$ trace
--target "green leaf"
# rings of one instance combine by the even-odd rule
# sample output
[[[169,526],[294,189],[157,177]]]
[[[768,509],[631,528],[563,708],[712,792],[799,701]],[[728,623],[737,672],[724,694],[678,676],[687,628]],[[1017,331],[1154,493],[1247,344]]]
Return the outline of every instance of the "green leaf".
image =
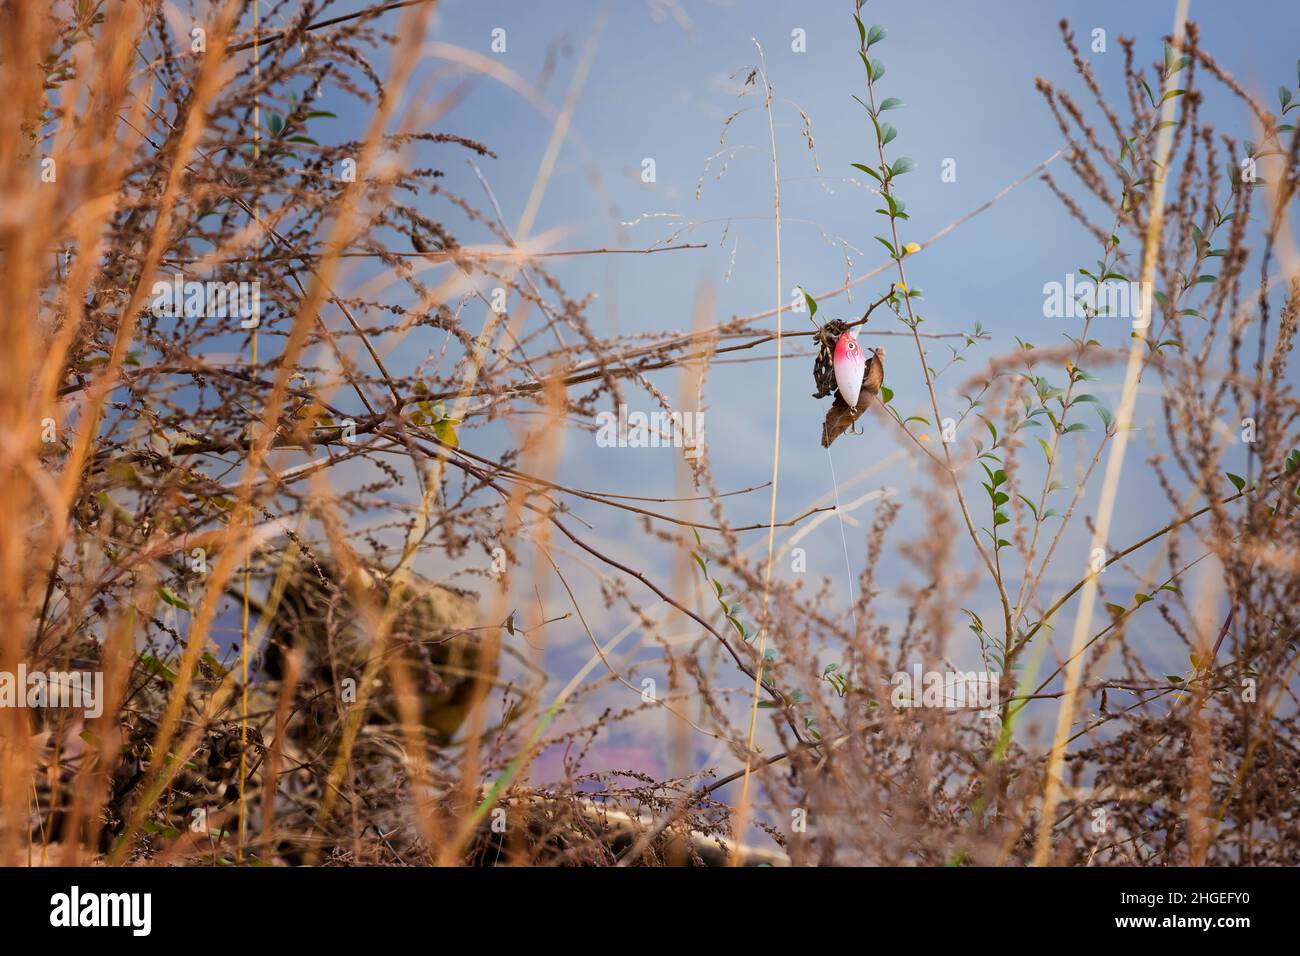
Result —
[[[1166,679],[1172,683],[1183,683],[1185,679],[1181,676],[1177,675],[1166,675]]]
[[[881,127],[882,133],[881,145],[888,145],[897,135],[897,129],[889,123],[883,123]]]
[[[908,157],[900,157],[890,168],[891,176],[899,176],[916,168],[916,162],[912,159]]]
[[[1126,608],[1117,604],[1107,603],[1105,606],[1106,608],[1114,618],[1118,618],[1122,616],[1126,613]]]
[[[994,446],[996,446],[998,441],[998,435],[997,430],[993,422],[987,418],[981,415],[979,416],[988,428],[991,434]]]
[[[867,33],[866,44],[868,48],[884,39],[887,35],[887,30],[883,26],[877,25],[873,25]]]
[[[887,404],[891,402],[894,396],[893,390],[885,386],[882,386],[881,391],[881,397],[884,403]]]
[[[875,170],[862,164],[856,163],[852,163],[851,166],[869,175],[878,182],[882,181],[879,173]]]
[[[1281,104],[1281,106],[1285,109],[1292,99],[1292,92],[1283,86],[1280,86],[1278,91]]]
[[[170,683],[175,683],[177,679],[177,674],[169,668],[158,659],[152,655],[145,654],[141,656],[140,660],[148,671]]]
[[[191,611],[190,605],[181,597],[168,587],[162,585],[159,589],[159,595],[164,602],[174,607],[187,611]]]
[[[1224,473],[1240,493],[1245,488],[1245,480],[1240,476],[1230,473]]]
[[[800,287],[800,291],[805,300],[810,312],[810,316],[815,316],[818,308],[816,300]]]
[[[854,19],[860,35],[860,46],[865,48],[867,44],[867,34],[866,29],[860,17],[855,12]]]
[[[878,112],[882,112],[888,110],[901,108],[905,105],[902,100],[894,97],[890,97],[881,102],[878,108]]]

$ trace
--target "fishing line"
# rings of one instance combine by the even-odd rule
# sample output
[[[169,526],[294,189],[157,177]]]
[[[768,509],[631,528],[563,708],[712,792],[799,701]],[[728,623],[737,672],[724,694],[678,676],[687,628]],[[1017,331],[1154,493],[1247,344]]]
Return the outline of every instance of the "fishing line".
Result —
[[[850,599],[850,612],[854,633],[857,634],[856,609],[856,597],[854,590],[852,573],[843,516],[840,510],[840,503],[838,493],[838,485],[830,448],[828,445],[827,452],[832,480],[832,487],[835,503],[835,508],[841,534]]]

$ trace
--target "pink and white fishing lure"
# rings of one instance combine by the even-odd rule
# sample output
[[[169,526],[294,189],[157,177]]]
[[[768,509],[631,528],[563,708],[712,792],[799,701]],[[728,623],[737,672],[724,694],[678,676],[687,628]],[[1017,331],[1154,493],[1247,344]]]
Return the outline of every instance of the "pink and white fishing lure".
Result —
[[[835,379],[840,395],[851,408],[856,407],[861,391],[866,365],[866,360],[862,347],[857,343],[857,330],[850,330],[843,333],[837,341],[833,356],[833,369]]]

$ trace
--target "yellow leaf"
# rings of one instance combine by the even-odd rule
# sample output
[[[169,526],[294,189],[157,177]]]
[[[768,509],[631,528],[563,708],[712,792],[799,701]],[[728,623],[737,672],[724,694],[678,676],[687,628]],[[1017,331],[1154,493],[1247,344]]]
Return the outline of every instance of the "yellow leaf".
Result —
[[[904,247],[904,252],[906,256],[921,251],[921,246],[915,242],[909,242]]]
[[[437,438],[442,442],[454,448],[459,446],[458,436],[456,432],[455,425],[459,423],[457,419],[443,418],[434,425],[434,432]]]

